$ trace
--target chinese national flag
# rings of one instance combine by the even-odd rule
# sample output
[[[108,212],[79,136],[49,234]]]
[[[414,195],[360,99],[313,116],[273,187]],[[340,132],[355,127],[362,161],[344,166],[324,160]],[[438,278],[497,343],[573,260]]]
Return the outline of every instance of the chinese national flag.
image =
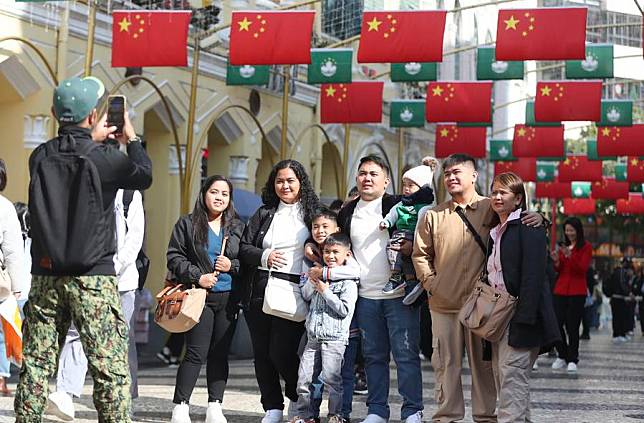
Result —
[[[568,156],[566,160],[559,165],[559,181],[563,182],[582,181],[602,181],[602,161],[591,161],[585,156]]]
[[[491,104],[492,82],[431,82],[428,86],[427,90],[426,105],[426,118],[428,122],[491,122]]]
[[[549,8],[500,10],[498,14],[496,45],[496,60],[503,61],[546,60],[584,60],[586,50],[585,45],[587,8]]]
[[[357,59],[359,63],[393,63],[416,62],[442,62],[443,37],[446,17],[446,11],[364,11],[362,19],[362,25]]]
[[[644,183],[644,160],[640,159],[637,157],[629,157],[627,167],[627,177],[629,182]],[[644,154],[644,150],[642,150],[642,154]]]
[[[514,157],[560,157],[565,156],[564,137],[564,126],[548,127],[535,127],[523,125],[515,125],[512,150]]]
[[[644,197],[642,197],[641,193],[629,193],[628,199],[617,199],[616,203],[617,214],[644,214]]]
[[[622,198],[628,198],[629,192],[629,183],[616,181],[614,178],[606,178],[601,181],[594,182],[591,187],[592,193],[592,198],[597,199],[603,199],[614,200]]]
[[[437,125],[436,132],[435,154],[437,158],[443,158],[456,153],[464,153],[476,158],[482,158],[486,157],[486,127],[461,127],[454,125]]]
[[[382,110],[383,82],[355,82],[347,84],[325,84],[321,85],[321,123],[380,123],[382,118]]]
[[[540,198],[568,198],[572,196],[571,188],[571,184],[567,182],[562,182],[554,181],[552,182],[546,182],[536,183],[535,197]]]
[[[638,124],[628,127],[597,127],[597,152],[599,156],[641,156],[644,151],[644,124]]]
[[[192,11],[121,11],[112,12],[113,21],[112,26],[112,67],[119,67],[183,66],[187,66],[187,41],[189,24]]]
[[[311,64],[311,38],[315,11],[263,11],[240,11],[232,13],[230,36],[230,65],[268,65],[291,64]]]
[[[555,81],[543,81],[537,83],[537,89],[535,103],[535,121],[540,122],[579,121],[597,121],[601,119],[602,81],[577,81],[573,82]]]
[[[578,199],[568,198],[563,199],[564,214],[569,215],[594,215],[596,208],[596,200],[591,198],[582,198]]]
[[[536,159],[532,158],[520,158],[515,161],[499,162],[495,162],[495,175],[507,172],[512,172],[516,174],[525,182],[532,182],[536,181]]]

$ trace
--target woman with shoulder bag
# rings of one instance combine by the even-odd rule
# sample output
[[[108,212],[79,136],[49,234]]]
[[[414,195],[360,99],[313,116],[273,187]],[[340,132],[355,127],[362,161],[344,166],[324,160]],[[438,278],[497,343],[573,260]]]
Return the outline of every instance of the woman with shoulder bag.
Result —
[[[198,287],[207,290],[206,302],[199,322],[186,333],[186,353],[178,369],[173,402],[177,404],[172,413],[172,423],[190,423],[188,403],[203,364],[207,364],[208,405],[205,423],[226,423],[221,406],[229,372],[228,355],[237,321],[235,292],[240,284],[238,280],[240,274],[239,247],[244,227],[233,206],[233,184],[223,176],[215,175],[206,179],[201,189],[192,214],[181,217],[175,225],[169,244],[167,254],[168,270],[174,274],[179,282],[190,287]]]
[[[492,361],[499,398],[498,423],[530,421],[530,406],[529,375],[541,347],[551,345],[560,339],[549,286],[546,282],[546,233],[542,227],[536,228],[521,224],[520,215],[526,208],[526,196],[522,180],[514,172],[496,175],[492,183],[491,206],[495,213],[491,225],[487,262],[488,282],[497,291],[505,291],[518,299],[514,313],[501,339],[492,343]]]
[[[261,423],[281,423],[283,418],[284,400],[280,383],[280,376],[285,380],[285,394],[290,400],[293,407],[298,400],[297,387],[299,360],[297,352],[304,330],[304,321],[299,322],[265,313],[265,295],[269,280],[274,278],[298,286],[304,257],[304,246],[310,234],[311,219],[319,203],[308,176],[300,163],[293,160],[284,160],[274,165],[262,193],[263,206],[252,216],[242,238],[240,252],[250,284],[246,301],[245,317],[249,328],[253,346],[256,378],[260,389],[262,405],[266,413]],[[293,417],[294,407],[289,408],[289,418]]]

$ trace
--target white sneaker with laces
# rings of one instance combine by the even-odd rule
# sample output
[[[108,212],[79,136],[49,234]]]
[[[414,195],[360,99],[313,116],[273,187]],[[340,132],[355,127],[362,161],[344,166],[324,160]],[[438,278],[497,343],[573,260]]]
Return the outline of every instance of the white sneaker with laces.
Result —
[[[205,423],[227,423],[227,420],[224,415],[222,409],[221,402],[216,401],[214,402],[209,402],[207,410]]]
[[[405,423],[422,423],[422,419],[423,415],[422,411],[419,411],[409,416],[405,419]]]
[[[75,411],[72,397],[65,392],[57,391],[50,394],[48,398],[48,405],[46,414],[53,415],[65,421],[74,421]]]
[[[387,423],[387,420],[380,416],[375,414],[370,414],[360,423]]]
[[[557,358],[552,364],[551,368],[556,370],[565,368],[566,366],[566,361],[560,358]]]
[[[261,421],[261,423],[282,423],[283,417],[283,411],[278,409],[269,409],[271,410],[267,410],[264,417]]]
[[[192,423],[189,414],[189,405],[183,401],[181,404],[177,404],[174,408],[172,414],[171,423]]]
[[[569,373],[576,373],[577,371],[577,366],[574,362],[570,362],[569,364],[568,362],[567,371]]]

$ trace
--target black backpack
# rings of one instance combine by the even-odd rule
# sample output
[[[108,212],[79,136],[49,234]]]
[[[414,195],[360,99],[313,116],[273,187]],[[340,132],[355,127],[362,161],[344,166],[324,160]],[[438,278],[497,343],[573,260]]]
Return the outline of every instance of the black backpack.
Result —
[[[106,252],[109,232],[107,218],[114,218],[111,209],[106,212],[103,208],[103,199],[101,182],[97,168],[88,156],[98,145],[90,141],[81,144],[68,134],[49,141],[44,146],[44,157],[36,163],[32,171],[29,189],[29,210],[31,219],[33,256],[39,260],[38,266],[57,275],[76,276],[81,275],[93,268]]]
[[[145,253],[141,247],[136,260],[136,266],[139,276],[138,290],[141,290],[144,286],[148,273],[150,265],[150,261]],[[124,216],[126,220],[126,231],[130,229],[127,226],[127,219],[129,211],[129,207],[133,199],[134,194],[134,190],[124,190],[122,199],[123,203],[124,211]]]

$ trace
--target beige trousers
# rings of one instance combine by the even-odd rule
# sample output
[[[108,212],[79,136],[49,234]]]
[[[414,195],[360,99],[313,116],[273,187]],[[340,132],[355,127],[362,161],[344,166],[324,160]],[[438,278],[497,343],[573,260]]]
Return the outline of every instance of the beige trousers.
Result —
[[[435,399],[438,405],[438,409],[432,418],[432,422],[446,423],[459,421],[464,418],[465,412],[461,375],[464,347],[467,352],[472,378],[472,414],[474,421],[488,423],[498,421],[495,414],[496,402],[496,393],[494,375],[491,361],[482,361],[483,353],[482,339],[475,336],[460,323],[457,314],[448,314],[431,311],[433,338],[433,344],[432,365],[434,369],[435,383]]]
[[[526,348],[518,349],[508,345],[509,328],[505,330],[503,338],[498,342],[492,344],[492,361],[497,389],[499,393],[498,423],[522,423],[531,422],[529,409],[530,399],[529,379],[532,367],[538,356],[539,348]]]

